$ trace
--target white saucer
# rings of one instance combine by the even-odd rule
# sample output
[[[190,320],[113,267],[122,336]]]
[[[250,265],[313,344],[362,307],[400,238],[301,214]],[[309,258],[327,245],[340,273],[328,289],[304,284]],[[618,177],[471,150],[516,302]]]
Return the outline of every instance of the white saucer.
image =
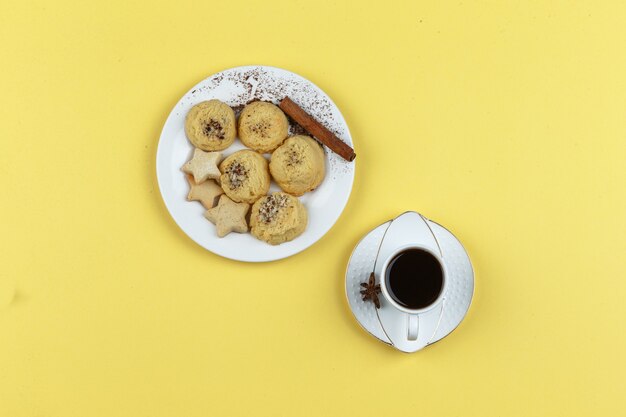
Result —
[[[346,273],[346,294],[351,310],[361,326],[378,339],[404,352],[415,352],[442,339],[450,333],[461,323],[470,306],[474,290],[474,275],[469,256],[457,238],[445,228],[415,212],[407,212],[377,227],[366,235],[356,246],[349,261]],[[371,272],[376,269],[376,282],[380,284],[380,265],[384,259],[375,260],[390,246],[397,247],[410,243],[419,243],[425,246],[431,246],[442,257],[447,273],[447,283],[444,295],[440,304],[427,312],[419,315],[419,336],[414,342],[406,339],[406,322],[408,315],[395,308],[379,293],[381,308],[377,310],[372,302],[362,300],[360,283],[366,282]]]

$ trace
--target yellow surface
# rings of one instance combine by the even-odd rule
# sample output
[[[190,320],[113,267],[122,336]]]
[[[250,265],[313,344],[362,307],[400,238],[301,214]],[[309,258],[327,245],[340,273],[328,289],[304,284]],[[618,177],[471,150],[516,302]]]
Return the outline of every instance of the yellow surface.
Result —
[[[626,7],[623,2],[445,2],[359,5],[295,1],[245,2],[217,2],[76,2],[4,1],[0,3],[0,238],[0,281],[4,302],[0,310],[0,417],[180,416],[609,416],[624,415],[626,252]],[[172,106],[194,83],[222,69],[254,62],[294,70],[318,84],[338,103],[351,128],[358,152],[356,184],[346,211],[329,234],[306,252],[276,263],[253,265],[224,260],[198,247],[176,227],[161,201],[155,178],[155,154],[160,130]],[[476,270],[476,296],[465,322],[445,341],[414,355],[401,354],[370,337],[355,323],[343,295],[343,272],[352,248],[365,232],[401,211],[415,209],[451,228],[467,246]]]

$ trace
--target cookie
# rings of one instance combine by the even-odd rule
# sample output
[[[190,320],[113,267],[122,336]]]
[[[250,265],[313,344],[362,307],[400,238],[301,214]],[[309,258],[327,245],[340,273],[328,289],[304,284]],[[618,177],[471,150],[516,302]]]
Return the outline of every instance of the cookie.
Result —
[[[185,175],[190,186],[190,189],[187,198],[188,201],[199,201],[205,208],[210,209],[215,206],[215,198],[224,193],[222,189],[215,181],[211,180],[204,181],[200,184],[196,184],[195,181],[191,175]]]
[[[216,226],[217,234],[219,237],[223,237],[231,232],[244,233],[248,231],[248,226],[245,218],[250,206],[246,203],[235,203],[225,195],[222,195],[216,207],[210,209],[205,212],[205,217]]]
[[[308,136],[298,135],[289,138],[279,147],[273,152],[269,166],[272,177],[280,187],[284,191],[295,196],[301,196],[306,192],[316,189],[325,177],[325,155],[322,147],[312,138]]]
[[[235,115],[233,109],[221,101],[214,99],[197,104],[190,110],[186,117],[185,124],[185,132],[188,139],[194,146],[205,151],[215,151],[227,149],[234,142],[236,135],[236,126]]]
[[[271,152],[279,146],[287,136],[288,132],[288,121],[284,113],[276,105],[269,103],[260,101],[256,101],[246,105],[239,117],[239,136],[242,142],[248,147],[262,153]]]
[[[224,159],[220,165],[220,170],[222,174],[220,178],[222,187],[226,195],[236,202],[244,202],[252,204],[263,195],[267,194],[270,184],[270,178],[267,161],[262,155],[250,150],[243,150],[236,152]]]
[[[261,197],[252,207],[250,221],[251,234],[257,238],[273,245],[280,244],[292,240],[303,233],[307,225],[308,217],[306,210],[298,198],[282,192],[277,192],[269,196]]]
[[[216,179],[220,177],[221,173],[216,164],[221,160],[221,152],[205,152],[196,148],[193,155],[192,159],[183,165],[182,170],[184,172],[192,175],[196,183],[199,184],[209,179]]]

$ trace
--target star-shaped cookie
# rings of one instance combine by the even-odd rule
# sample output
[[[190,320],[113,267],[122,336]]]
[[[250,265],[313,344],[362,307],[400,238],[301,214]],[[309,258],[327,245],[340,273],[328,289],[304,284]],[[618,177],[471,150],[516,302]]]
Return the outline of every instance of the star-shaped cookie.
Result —
[[[215,179],[219,178],[221,174],[216,164],[221,160],[221,152],[205,152],[196,148],[193,155],[192,159],[185,163],[181,169],[184,172],[193,175],[195,182],[199,184],[209,179]]]
[[[190,186],[190,189],[187,198],[188,201],[199,201],[205,208],[210,209],[214,207],[216,197],[224,193],[223,189],[214,181],[212,180],[205,181],[197,185],[191,175],[186,175],[186,178]]]
[[[216,225],[218,237],[223,237],[232,232],[244,233],[248,231],[248,226],[245,217],[249,209],[250,205],[246,203],[235,203],[230,198],[225,195],[221,195],[220,199],[217,206],[205,212],[205,217],[210,221]]]

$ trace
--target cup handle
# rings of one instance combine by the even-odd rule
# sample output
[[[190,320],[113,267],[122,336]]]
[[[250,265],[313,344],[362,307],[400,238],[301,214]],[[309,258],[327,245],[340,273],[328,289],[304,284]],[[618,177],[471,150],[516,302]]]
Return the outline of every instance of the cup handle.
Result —
[[[409,341],[413,341],[417,340],[418,336],[419,328],[419,316],[416,314],[407,314],[407,338]]]

